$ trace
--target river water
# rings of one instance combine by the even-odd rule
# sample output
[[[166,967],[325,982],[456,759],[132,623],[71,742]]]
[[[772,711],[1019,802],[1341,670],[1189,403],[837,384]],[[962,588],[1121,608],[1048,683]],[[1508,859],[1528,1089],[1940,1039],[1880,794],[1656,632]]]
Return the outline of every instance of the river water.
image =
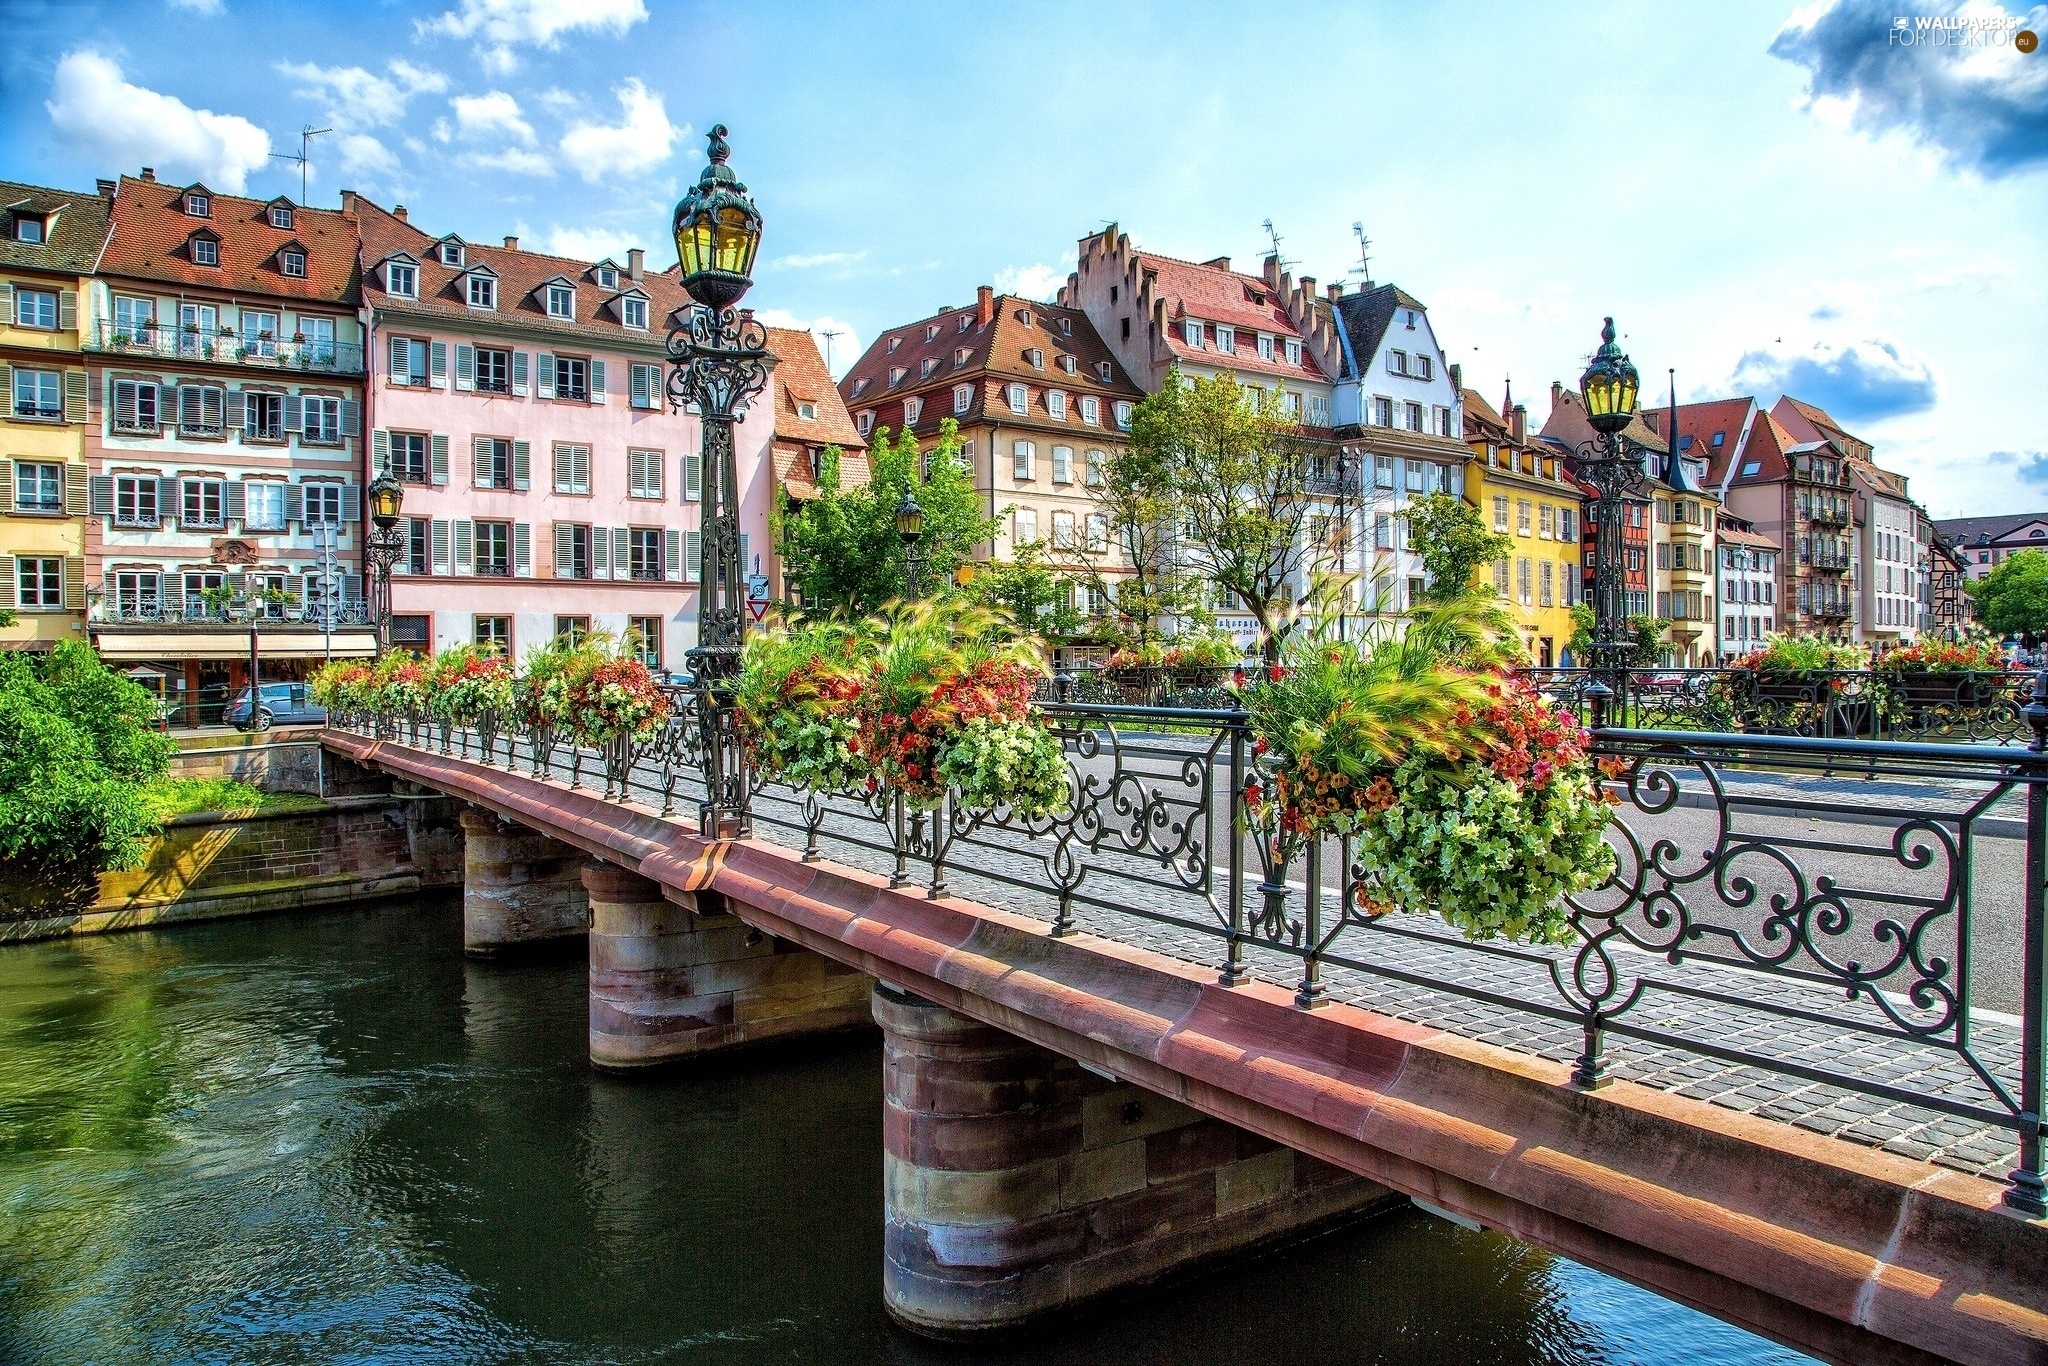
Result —
[[[619,1081],[594,1075],[585,1062],[584,962],[470,963],[461,955],[459,906],[443,900],[0,949],[0,1363],[591,1362],[1179,1363],[1299,1359],[1341,1362],[1792,1362],[1805,1358],[1562,1259],[1412,1212],[1389,1215],[996,1348],[946,1349],[894,1331],[881,1311],[880,1046],[871,1037],[759,1058],[707,1075]]]

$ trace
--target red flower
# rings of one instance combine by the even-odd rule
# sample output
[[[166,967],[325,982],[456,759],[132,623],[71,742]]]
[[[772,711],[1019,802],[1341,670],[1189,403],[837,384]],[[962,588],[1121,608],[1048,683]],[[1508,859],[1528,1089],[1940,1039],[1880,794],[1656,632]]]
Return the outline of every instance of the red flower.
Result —
[[[1283,680],[1286,674],[1286,670],[1278,664],[1269,666],[1267,673],[1269,681],[1276,683]]]

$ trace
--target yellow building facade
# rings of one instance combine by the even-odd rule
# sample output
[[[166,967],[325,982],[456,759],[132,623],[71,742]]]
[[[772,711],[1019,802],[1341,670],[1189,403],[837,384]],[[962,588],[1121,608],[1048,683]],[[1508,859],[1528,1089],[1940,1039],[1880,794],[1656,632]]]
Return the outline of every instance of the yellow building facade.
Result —
[[[1463,434],[1473,453],[1465,475],[1466,496],[1491,530],[1511,537],[1513,550],[1490,567],[1490,582],[1515,619],[1532,662],[1543,667],[1559,665],[1573,633],[1570,609],[1583,596],[1582,492],[1566,472],[1564,458],[1555,448],[1528,439],[1526,409],[1514,404],[1505,417],[1471,390],[1463,391]]]
[[[81,344],[86,284],[106,240],[108,213],[100,195],[0,182],[0,389],[7,405],[0,417],[0,611],[13,619],[0,629],[0,648],[47,649],[58,641],[85,639],[85,517],[88,491],[85,436],[89,413],[89,389]]]

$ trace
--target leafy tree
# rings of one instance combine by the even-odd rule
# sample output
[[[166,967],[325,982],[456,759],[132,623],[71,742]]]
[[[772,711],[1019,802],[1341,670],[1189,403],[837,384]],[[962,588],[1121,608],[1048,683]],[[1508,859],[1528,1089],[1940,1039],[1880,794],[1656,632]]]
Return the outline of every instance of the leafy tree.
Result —
[[[1175,369],[1164,386],[1134,410],[1129,443],[1152,492],[1178,515],[1164,525],[1184,527],[1195,573],[1232,594],[1257,621],[1266,659],[1277,662],[1283,643],[1301,623],[1287,592],[1315,552],[1304,526],[1316,502],[1308,490],[1309,446],[1298,425],[1282,416],[1278,402],[1264,402],[1265,390],[1243,387],[1229,374],[1188,382]]]
[[[943,421],[936,447],[922,452],[913,434],[905,430],[892,445],[887,428],[878,430],[870,453],[871,481],[849,489],[840,483],[840,451],[829,447],[820,466],[820,496],[779,520],[780,551],[789,578],[809,605],[864,614],[905,593],[905,552],[895,524],[895,511],[905,492],[914,493],[925,517],[918,547],[921,587],[927,592],[947,582],[955,569],[996,533],[997,520],[985,514],[960,452],[956,423]]]
[[[145,689],[106,668],[92,648],[81,642],[63,642],[40,663],[19,652],[0,652],[0,857],[55,862],[89,859],[102,868],[136,867],[158,822],[145,795],[145,785],[166,773],[173,748],[168,738],[152,730],[156,705]]]
[[[1634,614],[1624,622],[1624,638],[1629,648],[1625,668],[1644,668],[1655,664],[1662,648],[1662,636],[1671,624],[1669,620],[1644,614]],[[1580,667],[1592,664],[1597,624],[1594,608],[1589,603],[1581,602],[1569,609],[1574,630],[1568,646]]]
[[[1163,466],[1158,449],[1125,448],[1106,457],[1100,483],[1086,487],[1088,495],[1105,522],[1109,544],[1116,548],[1114,556],[1073,554],[1073,570],[1104,597],[1115,601],[1115,633],[1140,649],[1160,636],[1167,621],[1207,620],[1204,586],[1172,553],[1172,534],[1180,516],[1170,471]],[[1105,572],[1103,560],[1112,559],[1130,572],[1112,575]]]
[[[1087,633],[1091,622],[1073,604],[1072,581],[1056,571],[1041,542],[1032,542],[1017,547],[1012,559],[981,565],[966,587],[966,597],[982,605],[999,609],[1015,621],[1023,634],[1050,640],[1069,640]]]
[[[1430,600],[1442,602],[1460,598],[1480,584],[1480,569],[1510,554],[1515,544],[1510,536],[1488,530],[1478,510],[1452,494],[1436,493],[1411,500],[1407,513],[1410,545],[1419,553],[1428,576],[1426,595]]]
[[[2032,637],[2048,632],[2048,550],[2026,549],[2007,558],[1982,579],[1967,582],[1967,590],[1976,601],[1979,616],[1986,628],[1998,636],[2015,634]]]

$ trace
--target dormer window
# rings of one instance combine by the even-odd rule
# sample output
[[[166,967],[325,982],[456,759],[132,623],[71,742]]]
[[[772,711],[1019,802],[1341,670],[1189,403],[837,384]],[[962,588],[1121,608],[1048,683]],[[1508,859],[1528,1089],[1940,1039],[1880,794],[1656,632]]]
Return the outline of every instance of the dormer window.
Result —
[[[1072,354],[1061,356],[1061,367],[1067,374],[1076,374],[1078,367],[1078,361]]]
[[[1200,349],[1203,344],[1203,325],[1200,320],[1188,319],[1183,322],[1184,341],[1187,346],[1194,349]]]
[[[287,249],[279,253],[280,271],[286,277],[302,279],[306,277],[307,259],[303,250]]]
[[[915,426],[921,418],[922,399],[915,397],[905,399],[903,419],[906,426]]]
[[[618,281],[617,269],[608,264],[599,264],[594,271],[594,282],[602,289],[616,289]]]
[[[901,340],[900,336],[891,336],[887,342],[886,353],[892,354],[897,350]]]
[[[191,192],[185,196],[185,210],[189,217],[210,218],[210,195],[199,192]]]
[[[573,287],[562,284],[550,284],[546,291],[546,311],[550,317],[567,320],[573,319],[575,311],[575,297]]]
[[[1096,368],[1099,379],[1106,383],[1111,381],[1113,370],[1111,361],[1104,360],[1097,363]]]
[[[857,429],[864,438],[873,432],[875,414],[870,410],[861,412],[857,417]]]
[[[1033,320],[1029,309],[1017,309],[1014,315],[1017,321],[1025,327],[1033,327]]]
[[[868,377],[862,377],[855,382],[853,390],[853,396],[857,398],[866,390],[869,385],[870,381]]]
[[[294,226],[294,212],[291,206],[281,203],[272,205],[269,210],[269,223],[273,228],[291,230]]]
[[[927,378],[935,371],[939,364],[938,358],[927,358],[920,363],[920,378]]]
[[[36,245],[44,244],[46,240],[46,228],[44,219],[37,215],[20,215],[14,221],[14,240],[21,243]]]
[[[1024,351],[1024,357],[1027,363],[1035,369],[1043,369],[1043,351],[1037,348],[1031,348]]]
[[[1235,328],[1218,324],[1216,328],[1216,341],[1218,351],[1229,354],[1234,354],[1235,348]]]
[[[1275,339],[1272,335],[1260,332],[1257,336],[1257,353],[1260,359],[1269,362],[1275,359]]]
[[[955,350],[953,363],[955,368],[964,367],[969,361],[971,354],[971,348],[961,347]]]
[[[902,367],[892,367],[888,373],[888,385],[892,388],[897,386],[902,380],[907,371]]]
[[[939,331],[939,325],[935,322],[927,325],[925,331],[925,340],[929,342],[935,339]]]
[[[798,416],[803,420],[810,421],[816,420],[816,405],[809,401],[800,401],[797,405]]]
[[[1070,318],[1061,317],[1060,322],[1060,329],[1062,334],[1066,336],[1072,336],[1072,322]]]
[[[1297,340],[1289,339],[1284,343],[1285,360],[1288,365],[1296,367],[1301,366],[1301,343]]]
[[[218,242],[210,236],[195,235],[189,241],[188,248],[190,257],[194,264],[203,266],[216,267],[219,263]]]
[[[972,325],[974,315],[970,313],[963,313],[957,318],[956,329],[959,333],[967,333]]]
[[[396,297],[417,298],[417,268],[410,263],[390,262],[385,267],[386,292]]]
[[[621,317],[624,326],[638,330],[646,330],[649,325],[649,305],[647,299],[635,296],[629,296],[621,301]]]
[[[468,276],[467,293],[467,302],[470,307],[479,309],[494,310],[496,306],[496,279],[486,274],[477,273]]]
[[[462,244],[453,240],[442,242],[439,246],[439,260],[444,266],[459,267],[464,264],[464,249]]]

